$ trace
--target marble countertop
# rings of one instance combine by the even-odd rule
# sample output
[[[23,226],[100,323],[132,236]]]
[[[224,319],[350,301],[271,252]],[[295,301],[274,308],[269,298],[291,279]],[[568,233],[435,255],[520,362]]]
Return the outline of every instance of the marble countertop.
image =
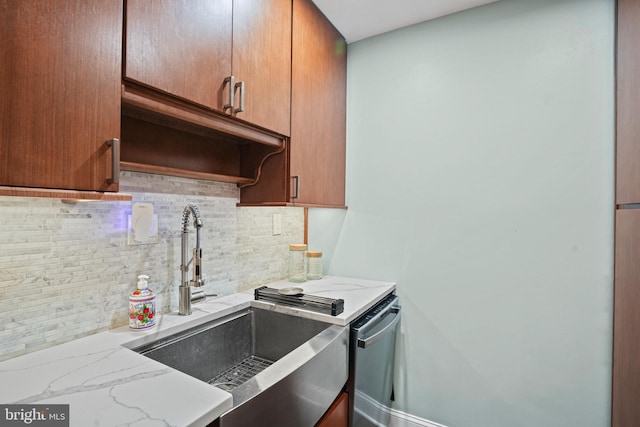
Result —
[[[319,280],[313,280],[302,283],[292,283],[287,280],[269,283],[267,287],[278,289],[289,287],[298,287],[302,289],[304,294],[344,300],[344,311],[337,316],[333,316],[286,305],[278,305],[264,301],[253,301],[253,305],[283,313],[306,317],[339,325],[344,326],[350,323],[389,293],[395,288],[395,284],[388,282],[382,282],[329,276]],[[252,297],[254,291],[247,291]]]
[[[396,288],[394,283],[342,278],[329,276],[319,280],[293,284],[285,280],[268,284],[272,288],[301,287],[307,294],[344,299],[344,312],[336,316],[260,301],[253,301],[253,290],[193,304],[193,315],[181,316],[174,313],[160,315],[154,328],[143,331],[132,331],[126,326],[82,338],[0,363],[0,403],[5,404],[70,404],[70,426],[158,425],[187,426],[205,426],[233,407],[231,394],[127,349],[123,345],[143,337],[149,337],[172,328],[185,328],[190,324],[214,319],[253,305],[303,317],[308,317],[345,326]]]

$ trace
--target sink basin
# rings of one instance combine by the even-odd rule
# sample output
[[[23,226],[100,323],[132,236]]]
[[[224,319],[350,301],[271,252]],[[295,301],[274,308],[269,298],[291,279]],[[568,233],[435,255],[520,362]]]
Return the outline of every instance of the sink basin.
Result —
[[[251,307],[221,318],[176,331],[170,330],[154,336],[153,340],[146,338],[129,343],[125,346],[157,361],[229,392],[233,395],[233,408],[218,419],[216,424],[222,426],[270,425],[285,426],[313,426],[330,406],[342,389],[348,377],[348,328],[259,308]]]

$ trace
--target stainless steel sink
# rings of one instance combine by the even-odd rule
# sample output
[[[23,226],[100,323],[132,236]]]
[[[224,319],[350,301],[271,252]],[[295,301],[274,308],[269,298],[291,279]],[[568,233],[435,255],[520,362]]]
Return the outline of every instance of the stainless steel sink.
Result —
[[[221,426],[271,425],[278,426],[314,426],[345,385],[348,375],[348,328],[314,320],[278,313],[269,310],[252,307],[222,318],[177,331],[168,331],[155,336],[150,343],[148,338],[135,341],[125,346],[148,357],[229,392],[233,395],[233,408],[221,416],[217,423]]]

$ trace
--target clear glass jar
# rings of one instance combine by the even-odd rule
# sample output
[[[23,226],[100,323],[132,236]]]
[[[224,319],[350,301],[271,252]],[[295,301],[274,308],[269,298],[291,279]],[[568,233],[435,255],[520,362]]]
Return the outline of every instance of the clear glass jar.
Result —
[[[306,258],[307,244],[291,244],[289,247],[289,268],[288,270],[289,274],[288,278],[290,282],[300,283],[306,281],[306,275],[307,271]]]
[[[307,255],[307,280],[317,280],[322,278],[322,252],[308,251],[306,255]]]

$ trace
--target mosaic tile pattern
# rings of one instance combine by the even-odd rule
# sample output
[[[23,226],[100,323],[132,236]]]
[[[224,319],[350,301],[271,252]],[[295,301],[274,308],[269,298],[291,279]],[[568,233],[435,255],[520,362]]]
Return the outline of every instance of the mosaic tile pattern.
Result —
[[[148,274],[150,286],[157,294],[157,313],[177,310],[182,212],[186,203],[195,203],[199,208],[204,225],[201,231],[203,254],[203,270],[207,293],[226,295],[264,283],[285,278],[287,274],[288,243],[302,242],[304,230],[304,214],[302,208],[235,207],[240,197],[236,185],[130,172],[123,172],[121,176],[121,191],[133,194],[133,202],[103,202],[69,204],[57,199],[11,197],[0,197],[0,361],[111,328],[126,325],[128,321],[128,296],[135,288],[138,274]],[[127,219],[134,201],[152,203],[158,218],[158,243],[127,246]],[[272,236],[272,216],[275,212],[282,214],[282,235]],[[195,244],[195,232],[190,238],[190,247]]]

